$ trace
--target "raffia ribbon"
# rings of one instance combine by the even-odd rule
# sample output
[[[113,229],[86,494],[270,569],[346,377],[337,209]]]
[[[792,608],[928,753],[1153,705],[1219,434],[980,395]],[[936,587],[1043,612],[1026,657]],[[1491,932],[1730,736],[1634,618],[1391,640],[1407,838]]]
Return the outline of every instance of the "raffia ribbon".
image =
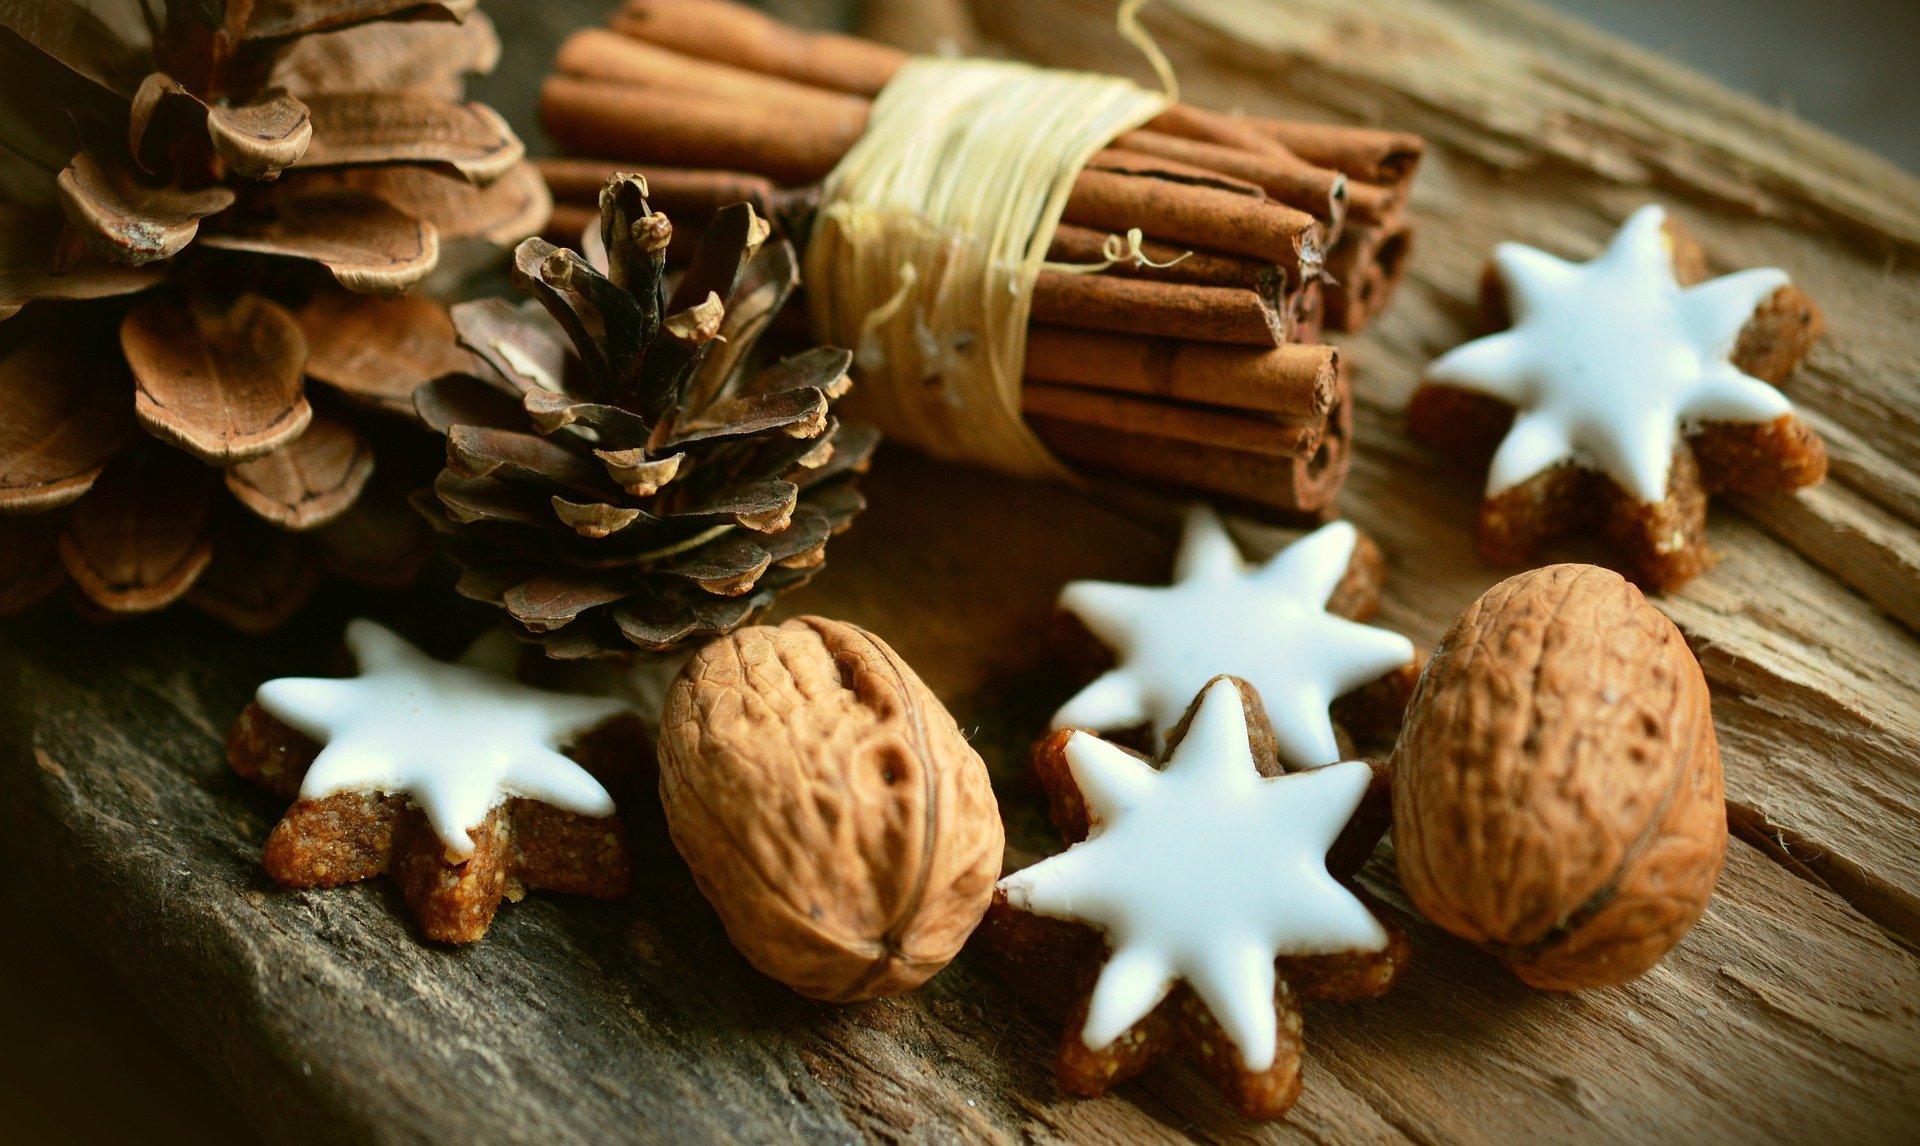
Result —
[[[912,59],[876,98],[866,133],[826,180],[804,267],[815,334],[825,341],[854,348],[861,383],[848,400],[889,434],[938,457],[966,461],[1025,476],[1071,476],[1023,423],[1021,385],[1032,291],[1077,175],[1100,147],[1165,110],[1170,100],[1123,79],[996,61],[929,58]]]

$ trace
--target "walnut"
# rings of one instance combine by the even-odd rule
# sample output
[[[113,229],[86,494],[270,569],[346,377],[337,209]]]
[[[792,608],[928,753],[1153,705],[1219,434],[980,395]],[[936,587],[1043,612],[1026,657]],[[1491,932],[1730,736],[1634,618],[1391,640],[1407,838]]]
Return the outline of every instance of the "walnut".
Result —
[[[1485,593],[1456,623],[1434,655],[1416,691],[1394,759],[1394,840],[1401,880],[1414,903],[1439,926],[1481,945],[1533,986],[1568,990],[1619,984],[1653,967],[1701,916],[1718,877],[1727,842],[1720,761],[1705,678],[1677,628],[1619,575],[1588,565],[1556,565],[1515,576]]]
[[[990,900],[1003,857],[1003,830],[986,769],[937,698],[884,641],[852,625],[804,616],[781,625],[745,628],[705,646],[687,665],[668,691],[660,738],[661,795],[672,837],[736,945],[756,968],[811,998],[845,1002],[906,991],[948,963],[980,920]]]

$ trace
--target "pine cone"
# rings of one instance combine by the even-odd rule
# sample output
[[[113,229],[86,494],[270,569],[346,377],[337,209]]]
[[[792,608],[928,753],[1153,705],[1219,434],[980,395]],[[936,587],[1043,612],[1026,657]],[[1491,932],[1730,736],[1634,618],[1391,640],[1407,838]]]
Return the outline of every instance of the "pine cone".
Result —
[[[494,65],[499,40],[470,0],[265,0],[189,3],[0,0],[0,319],[0,369],[0,515],[0,612],[18,611],[70,582],[88,614],[145,613],[184,598],[246,630],[272,628],[305,602],[325,569],[381,587],[406,582],[432,546],[405,500],[407,454],[432,460],[413,415],[412,390],[426,379],[468,366],[441,305],[398,295],[434,269],[444,240],[472,238],[506,246],[543,226],[552,204],[521,143],[490,108],[459,102],[462,75]]]
[[[826,543],[865,505],[851,479],[865,469],[879,435],[870,426],[841,424],[829,408],[849,386],[850,352],[817,347],[753,371],[753,346],[799,281],[795,253],[746,202],[722,209],[705,229],[692,261],[669,296],[664,268],[671,223],[647,205],[645,179],[619,175],[602,191],[600,227],[582,240],[588,257],[530,238],[515,251],[515,283],[539,304],[484,300],[453,308],[460,339],[486,364],[479,377],[438,379],[415,395],[422,417],[447,434],[447,467],[416,503],[452,540],[448,551],[464,570],[460,591],[505,609],[517,634],[563,659],[657,651],[738,628],[820,568]]]

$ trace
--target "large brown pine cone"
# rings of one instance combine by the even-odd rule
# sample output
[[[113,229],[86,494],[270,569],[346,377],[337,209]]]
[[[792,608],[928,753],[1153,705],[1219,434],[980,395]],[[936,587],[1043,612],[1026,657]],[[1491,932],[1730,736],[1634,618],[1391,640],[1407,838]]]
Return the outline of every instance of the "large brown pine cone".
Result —
[[[444,241],[470,238],[505,245],[540,229],[552,205],[520,142],[491,109],[459,100],[462,76],[494,65],[499,40],[470,0],[173,0],[0,0],[0,319],[0,382],[0,570],[0,612],[15,611],[70,583],[85,613],[143,613],[185,598],[244,629],[269,629],[300,607],[326,569],[372,585],[404,583],[431,545],[403,499],[409,454],[432,461],[413,422],[412,391],[420,382],[466,365],[442,306],[396,296],[434,270]]]
[[[849,352],[817,347],[755,370],[754,345],[799,281],[794,252],[746,202],[723,208],[705,228],[691,264],[669,294],[664,262],[672,224],[648,206],[644,179],[619,175],[602,192],[600,226],[584,238],[588,257],[530,238],[515,251],[515,280],[539,305],[486,300],[453,308],[461,340],[485,365],[474,378],[441,378],[415,395],[422,417],[447,434],[447,467],[416,503],[452,540],[448,551],[465,570],[460,591],[505,609],[516,631],[555,657],[568,659],[670,649],[686,640],[732,631],[819,570],[827,541],[864,506],[851,479],[865,468],[879,435],[869,426],[841,424],[829,407],[848,387]]]

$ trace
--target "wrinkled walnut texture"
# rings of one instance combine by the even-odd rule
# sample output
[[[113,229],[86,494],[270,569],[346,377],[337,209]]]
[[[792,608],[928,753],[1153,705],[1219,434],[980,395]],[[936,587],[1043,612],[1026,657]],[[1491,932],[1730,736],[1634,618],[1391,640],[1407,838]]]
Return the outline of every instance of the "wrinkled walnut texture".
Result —
[[[950,962],[984,913],[1000,869],[1005,838],[985,767],[933,693],[882,640],[852,625],[807,616],[775,626],[750,627],[710,643],[688,663],[669,691],[660,734],[661,798],[674,841],[737,947],[757,969],[811,998],[845,1002],[906,991]]]
[[[1720,761],[1705,678],[1677,628],[1616,573],[1585,565],[1556,565],[1512,577],[1479,598],[1444,637],[1417,689],[1393,763],[1394,840],[1402,884],[1417,907],[1437,924],[1486,948],[1535,987],[1573,989],[1618,984],[1645,972],[1675,946],[1703,912],[1718,876],[1727,841]]]

